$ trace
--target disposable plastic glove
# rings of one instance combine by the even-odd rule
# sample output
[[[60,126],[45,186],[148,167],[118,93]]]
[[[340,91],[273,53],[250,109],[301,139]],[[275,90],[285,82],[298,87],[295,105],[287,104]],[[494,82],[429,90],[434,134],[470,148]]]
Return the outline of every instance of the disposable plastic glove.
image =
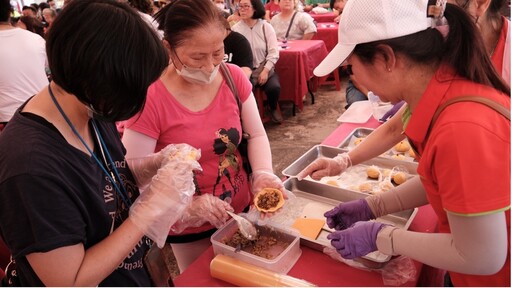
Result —
[[[378,120],[381,122],[385,122],[390,118],[395,115],[398,111],[405,103],[405,101],[401,101],[397,103],[381,117],[382,118]]]
[[[327,158],[321,158],[317,159],[309,165],[298,174],[297,173],[297,178],[299,181],[309,175],[315,180],[319,180],[323,177],[328,176],[338,175],[345,171],[348,168],[352,166],[352,162],[348,153],[342,153],[331,159]]]
[[[140,195],[133,204],[130,209],[130,220],[161,248],[163,247],[170,228],[175,221],[179,218],[191,200],[195,190],[195,185],[193,179],[193,170],[201,170],[201,166],[197,161],[200,156],[200,151],[186,144],[174,145],[169,155],[168,159],[163,161],[165,164],[160,168],[152,179],[147,188]]]
[[[136,181],[139,188],[144,188],[150,182],[152,178],[163,165],[169,160],[170,156],[174,154],[177,150],[183,149],[187,150],[184,145],[189,145],[187,144],[170,144],[158,152],[149,155],[144,157],[137,158],[131,159],[127,159],[128,167],[129,165],[131,171],[134,176]]]
[[[376,239],[379,232],[386,224],[371,221],[369,222],[358,222],[348,229],[340,231],[336,231],[328,235],[327,239],[331,240],[331,244],[344,259],[352,259],[363,256],[369,253],[377,250]]]
[[[252,184],[252,190],[254,194],[265,188],[274,188],[282,191],[285,198],[286,198],[286,195],[283,183],[283,181],[273,173],[267,171],[263,171],[254,171],[251,178]]]
[[[350,227],[355,223],[359,221],[365,221],[370,220],[376,218],[370,209],[369,205],[365,199],[361,199],[342,203],[331,210],[324,213],[324,215],[326,218],[326,222],[329,227],[337,230],[341,230],[346,229]]]
[[[234,212],[234,209],[226,202],[210,194],[206,194],[199,196],[195,196],[191,202],[182,213],[179,219],[170,229],[175,233],[181,233],[188,227],[198,227],[208,222],[218,228],[222,226],[226,222],[229,217],[226,211]]]

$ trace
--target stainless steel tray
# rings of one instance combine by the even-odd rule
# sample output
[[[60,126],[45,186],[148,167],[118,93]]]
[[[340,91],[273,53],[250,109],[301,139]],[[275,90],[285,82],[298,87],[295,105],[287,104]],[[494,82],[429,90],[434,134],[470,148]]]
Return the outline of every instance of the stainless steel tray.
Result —
[[[341,181],[341,182],[346,181],[345,185],[338,185],[342,188],[349,189],[357,192],[358,193],[363,193],[349,187],[367,182],[375,181],[367,178],[366,173],[366,167],[373,165],[383,169],[391,169],[395,167],[406,170],[408,176],[412,176],[417,175],[417,170],[418,164],[414,162],[397,160],[385,157],[376,157],[360,164],[356,165],[340,175],[334,175],[331,177],[326,177],[324,182],[322,185],[329,185],[327,184],[323,184],[328,180],[337,179]],[[304,154],[282,171],[282,174],[289,177],[294,177],[308,165],[317,159],[323,157],[332,158],[341,153],[347,151],[342,148],[320,145],[316,145]],[[310,178],[307,178],[302,181],[307,181],[322,182],[320,181],[316,181]]]
[[[284,183],[285,188],[293,192],[298,199],[298,202],[307,202],[307,205],[316,204],[320,207],[322,206],[326,208],[325,211],[318,211],[318,216],[314,218],[323,218],[323,213],[343,202],[365,198],[367,195],[361,193],[306,180],[299,181],[295,178],[289,178]],[[415,208],[379,217],[376,221],[393,225],[400,228],[408,229],[416,214],[419,209]],[[330,242],[327,238],[327,234],[331,233],[330,229],[323,229],[315,240],[301,236],[301,244],[319,251],[323,251],[323,247],[330,247]],[[391,256],[375,251],[361,258],[374,262],[377,266],[364,264],[373,268],[378,268],[380,264],[384,264],[390,260]]]
[[[315,145],[309,150],[286,168],[282,172],[283,175],[289,177],[294,177],[308,165],[318,158],[323,157],[333,158],[339,154],[339,153],[346,152],[346,150],[335,147],[323,145]]]
[[[361,127],[353,130],[344,140],[338,147],[341,148],[348,149],[349,147],[350,142],[354,137],[357,138],[362,138],[366,137],[375,130],[373,128],[369,128]]]
[[[361,127],[353,130],[337,147],[349,151],[355,147],[354,141],[358,138],[365,138],[375,130],[371,128],[367,128]],[[381,157],[388,158],[399,161],[408,162],[416,162],[413,156],[410,155],[408,151],[406,152],[398,152],[393,147],[381,155]],[[402,157],[400,158],[394,158],[396,157]]]

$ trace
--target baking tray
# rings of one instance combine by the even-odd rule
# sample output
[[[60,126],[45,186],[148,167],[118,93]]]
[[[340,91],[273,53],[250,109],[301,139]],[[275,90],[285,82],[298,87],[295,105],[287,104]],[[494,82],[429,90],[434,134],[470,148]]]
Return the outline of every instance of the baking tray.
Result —
[[[365,198],[368,195],[352,191],[315,182],[303,180],[299,181],[295,178],[289,178],[284,183],[284,187],[293,193],[297,198],[294,203],[307,203],[306,205],[317,204],[320,206],[326,207],[326,211],[318,211],[318,216],[314,218],[323,218],[323,213],[343,202]],[[393,225],[400,228],[408,229],[410,225],[417,213],[418,209],[414,208],[387,215],[376,219],[376,221]],[[327,235],[331,233],[333,229],[322,229],[319,235],[316,239],[312,239],[301,236],[300,244],[322,252],[325,247],[331,247],[330,240],[327,239]],[[361,258],[371,261],[374,265],[369,264],[367,261],[362,263],[371,268],[379,268],[389,261],[392,256],[375,251]],[[295,208],[299,207],[305,209],[299,204]],[[294,219],[291,219],[289,223],[293,223]]]
[[[409,178],[417,174],[417,170],[418,164],[415,162],[396,160],[388,157],[376,157],[356,165],[340,175],[334,175],[330,177],[325,177],[318,181],[314,180],[309,177],[304,179],[303,181],[323,182],[322,185],[329,185],[325,183],[330,180],[334,180],[347,185],[336,185],[345,189],[349,189],[362,194],[355,187],[363,183],[368,182],[376,185],[379,181],[368,179],[366,173],[366,167],[374,165],[377,166],[383,170],[397,168],[406,171],[407,177]],[[322,145],[314,146],[282,171],[282,174],[288,177],[294,177],[312,162],[321,157],[332,158],[341,153],[346,152],[346,149]],[[366,195],[369,193],[363,193]]]
[[[367,128],[361,127],[353,130],[341,143],[338,147],[348,151],[352,150],[355,146],[355,140],[359,138],[365,138],[375,130],[371,128]],[[382,154],[381,157],[389,158],[395,160],[407,162],[417,162],[413,156],[413,155],[409,154],[409,151],[404,152],[400,152],[395,150],[394,146]]]
[[[294,177],[308,165],[318,158],[322,157],[333,158],[339,154],[343,152],[347,152],[347,150],[335,147],[323,145],[315,145],[313,147],[282,171],[282,175],[289,177]]]

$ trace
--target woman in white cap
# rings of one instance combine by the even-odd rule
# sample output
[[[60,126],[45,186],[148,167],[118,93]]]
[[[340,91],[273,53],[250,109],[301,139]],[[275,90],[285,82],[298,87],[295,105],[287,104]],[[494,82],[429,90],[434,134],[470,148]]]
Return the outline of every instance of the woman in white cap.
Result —
[[[388,255],[403,255],[432,266],[449,271],[449,275],[455,286],[510,286],[510,87],[494,69],[483,40],[473,19],[458,6],[437,1],[419,0],[359,0],[348,2],[340,22],[339,43],[314,72],[318,76],[326,75],[342,64],[349,65],[351,71],[363,84],[386,101],[396,103],[403,100],[408,104],[403,116],[404,133],[417,152],[419,163],[417,177],[388,192],[341,204],[325,214],[329,226],[337,230],[329,235],[330,242],[342,257],[352,259],[377,250]],[[431,203],[439,220],[439,233],[417,233],[369,220],[391,213]],[[331,175],[342,166],[350,165],[350,158],[339,155],[333,167],[322,167]],[[440,33],[446,23],[450,32]]]

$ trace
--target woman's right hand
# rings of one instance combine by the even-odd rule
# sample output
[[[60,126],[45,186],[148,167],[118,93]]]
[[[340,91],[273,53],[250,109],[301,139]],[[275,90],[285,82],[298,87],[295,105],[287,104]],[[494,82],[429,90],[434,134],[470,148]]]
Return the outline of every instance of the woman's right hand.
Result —
[[[313,180],[319,180],[323,177],[328,176],[339,175],[352,165],[350,157],[347,153],[343,153],[331,159],[327,158],[321,158],[317,159],[309,165],[299,173],[297,174],[297,178],[299,181],[306,177],[310,175]]]

